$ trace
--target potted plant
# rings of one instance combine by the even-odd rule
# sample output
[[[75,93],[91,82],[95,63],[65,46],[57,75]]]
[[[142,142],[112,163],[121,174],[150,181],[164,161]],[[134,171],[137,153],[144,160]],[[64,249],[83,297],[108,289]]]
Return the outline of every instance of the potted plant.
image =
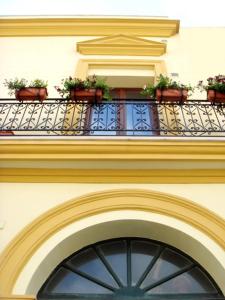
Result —
[[[1,130],[0,132],[0,136],[10,136],[14,135],[13,131],[9,130]]]
[[[197,87],[201,90],[199,91],[204,91],[204,89],[207,93],[207,100],[213,103],[225,103],[225,75],[216,75],[218,76],[210,77],[207,80],[207,84],[204,84],[203,81],[199,81]]]
[[[177,102],[181,103],[187,100],[188,94],[189,91],[193,91],[194,89],[189,85],[185,85],[178,82],[168,77],[161,74],[160,75],[157,79],[157,83],[155,85],[153,84],[149,84],[144,86],[142,91],[141,94],[156,100],[160,102],[162,101]]]
[[[29,83],[26,79],[22,78],[23,79],[14,78],[16,79],[11,79],[9,80],[5,79],[4,84],[9,90],[9,95],[12,95],[11,96],[15,94],[15,98],[20,101],[27,100],[38,100],[42,102],[42,101],[46,99],[48,94],[47,91],[47,82],[44,81],[40,79],[36,79]]]
[[[66,99],[67,100],[69,99],[73,101],[84,101],[90,103],[99,103],[104,99],[108,100],[111,99],[110,94],[110,89],[108,85],[106,83],[104,78],[93,76],[93,77],[83,80],[79,78],[75,78],[69,77],[65,79],[62,80],[62,88],[58,86],[55,86],[56,90],[59,92],[60,96]]]

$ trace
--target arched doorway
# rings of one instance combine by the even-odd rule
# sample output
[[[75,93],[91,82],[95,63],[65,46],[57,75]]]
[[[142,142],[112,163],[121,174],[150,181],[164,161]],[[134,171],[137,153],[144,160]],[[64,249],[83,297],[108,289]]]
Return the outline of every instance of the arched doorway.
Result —
[[[105,241],[90,245],[73,254],[60,263],[52,273],[41,288],[37,296],[37,300],[48,299],[112,299],[141,299],[184,299],[219,299],[223,298],[223,294],[208,273],[193,259],[177,249],[161,242],[140,238],[119,238]]]
[[[94,193],[81,196],[70,200],[57,207],[53,208],[36,219],[19,234],[4,251],[0,257],[0,287],[3,295],[36,295],[47,278],[58,264],[74,252],[94,243],[109,239],[129,236],[159,240],[180,249],[198,261],[211,275],[224,293],[225,292],[224,281],[224,220],[206,209],[186,199],[177,196],[149,190],[133,189],[98,191]]]

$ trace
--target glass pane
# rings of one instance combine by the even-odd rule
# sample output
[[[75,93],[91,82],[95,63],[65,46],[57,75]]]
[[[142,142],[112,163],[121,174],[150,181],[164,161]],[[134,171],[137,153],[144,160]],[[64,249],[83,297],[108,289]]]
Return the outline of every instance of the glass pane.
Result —
[[[156,135],[159,133],[152,129],[158,129],[158,112],[156,107],[152,105],[145,101],[139,101],[139,104],[124,102],[126,103],[109,103],[98,105],[94,105],[91,107],[90,128],[90,135],[117,135],[119,131],[120,131],[127,135]]]
[[[186,273],[180,275],[158,286],[147,292],[147,294],[174,294],[174,293],[178,294],[189,293],[187,294],[193,293],[191,294],[202,293],[215,293],[217,292],[215,288],[208,278],[206,276],[200,269],[196,267],[192,270]]]
[[[106,103],[108,104],[103,104],[95,106],[92,106],[91,110],[91,114],[90,129],[91,130],[90,135],[116,135],[116,129],[117,129],[119,125],[118,124],[119,121],[118,116],[118,111],[120,107],[119,104],[114,104]]]
[[[158,250],[159,250],[160,246],[155,244],[144,241],[140,241],[136,240],[138,241],[132,241],[131,244],[131,263],[132,281],[132,285],[135,286],[150,263],[155,255],[156,255]]]
[[[125,104],[126,110],[126,120],[127,122],[126,127],[127,131],[127,135],[139,135],[143,136],[148,135],[155,135],[155,133],[150,129],[153,129],[152,121],[150,117],[150,113],[149,109],[151,109],[151,105],[150,107],[149,104],[145,102],[137,104]]]
[[[172,250],[167,248],[163,252],[159,258],[156,262],[152,269],[145,279],[141,285],[141,288],[144,288],[176,272],[190,264],[190,262],[187,258],[180,254]]]
[[[115,273],[119,278],[121,282],[125,285],[127,285],[127,251],[126,242],[122,240],[123,241],[117,241],[109,243],[104,244],[106,245],[98,246],[98,247],[103,254]]]
[[[106,299],[106,297],[115,298],[148,298],[154,296],[161,298],[162,295],[166,297],[177,295],[192,294],[203,294],[204,298],[213,295],[221,295],[217,288],[205,272],[191,259],[168,246],[162,251],[160,257],[156,256],[161,248],[161,244],[156,242],[143,239],[133,238],[123,238],[125,239],[107,241],[84,249],[61,263],[60,267],[57,268],[38,293],[38,299],[46,299],[49,294],[54,298],[60,294],[64,296],[79,298],[85,297]],[[131,252],[131,271],[131,285],[128,286],[127,246]],[[149,272],[139,287],[139,282],[146,270],[151,264],[156,257],[157,259]],[[183,268],[191,266],[188,271],[183,272]],[[75,270],[82,272],[82,275],[78,275]],[[65,266],[70,266],[71,270],[68,268]],[[175,275],[179,271],[180,275]]]
[[[91,293],[96,294],[112,294],[112,291],[109,290],[99,285],[72,272],[71,271],[64,268],[60,268],[54,275],[51,279],[50,281],[45,288],[45,290],[51,293],[55,294],[62,293],[71,294],[76,293],[83,294],[87,294]]]
[[[92,248],[90,248],[76,255],[66,263],[73,265],[72,266],[76,269],[85,273],[91,276],[100,280],[105,283],[109,284],[109,285],[117,288],[118,286],[117,284],[100,259],[96,254]]]

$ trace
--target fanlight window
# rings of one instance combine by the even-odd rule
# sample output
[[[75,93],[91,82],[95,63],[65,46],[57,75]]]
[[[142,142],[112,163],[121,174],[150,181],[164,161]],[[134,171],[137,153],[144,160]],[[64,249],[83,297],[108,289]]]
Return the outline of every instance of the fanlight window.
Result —
[[[150,240],[134,238],[125,238],[121,239],[111,240],[89,246],[74,254],[62,262],[53,272],[38,293],[38,299],[117,299],[126,298],[161,299],[165,298],[174,299],[180,298],[204,299],[223,298],[223,295],[213,280],[205,270],[192,259],[183,253],[167,245]]]

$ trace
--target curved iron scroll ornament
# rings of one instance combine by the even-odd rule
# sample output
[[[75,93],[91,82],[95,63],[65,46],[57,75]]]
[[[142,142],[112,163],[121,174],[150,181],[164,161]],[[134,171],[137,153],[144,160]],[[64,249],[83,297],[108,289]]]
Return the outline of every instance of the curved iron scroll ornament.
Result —
[[[88,103],[88,99],[84,102],[72,102],[65,99],[48,99],[41,103],[39,102],[24,101],[20,103],[16,100],[12,99],[0,99],[0,135],[7,135],[8,130],[13,132],[14,136],[20,135],[23,136],[55,136],[60,135],[82,136],[86,135],[105,136],[119,135],[122,136],[156,136],[201,137],[225,137],[225,104],[223,103],[213,105],[208,102],[194,100],[188,101],[182,104],[151,101],[138,99],[116,100],[99,104]]]
[[[93,104],[88,102],[88,98],[85,102],[71,102],[64,99],[48,99],[41,103],[39,102],[24,101],[20,103],[14,99],[0,99],[0,135],[7,135],[10,130],[14,135],[27,136],[55,136],[60,135],[83,136],[87,135],[104,136],[111,136],[115,135],[126,136],[163,136],[172,137],[176,136],[181,137],[225,137],[225,103],[211,104],[205,101],[193,100],[185,102],[181,105],[175,102],[160,102],[136,99],[116,100],[99,104]]]
[[[214,281],[206,271],[195,261],[187,255],[168,245],[158,242],[150,240],[138,238],[122,238],[102,242],[89,246],[73,254],[57,266],[40,290],[37,297],[37,300],[46,299],[122,299],[126,298],[139,299],[178,299],[224,299],[222,293]]]

